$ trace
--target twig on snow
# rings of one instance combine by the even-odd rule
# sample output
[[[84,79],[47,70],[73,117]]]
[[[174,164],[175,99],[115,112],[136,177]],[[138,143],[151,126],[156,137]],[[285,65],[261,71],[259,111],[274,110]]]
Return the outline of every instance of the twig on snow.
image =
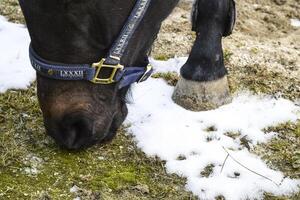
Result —
[[[222,167],[220,173],[222,173],[227,160],[229,158],[229,154],[228,153],[222,165]]]
[[[227,154],[226,158],[223,164],[221,171],[222,172],[226,162],[228,158],[229,157],[238,164],[249,171],[267,180],[268,180],[273,183],[278,187],[282,184],[281,183],[279,184],[277,183],[273,180],[265,176],[250,169],[241,163],[232,156],[224,146],[222,146],[222,147]]]

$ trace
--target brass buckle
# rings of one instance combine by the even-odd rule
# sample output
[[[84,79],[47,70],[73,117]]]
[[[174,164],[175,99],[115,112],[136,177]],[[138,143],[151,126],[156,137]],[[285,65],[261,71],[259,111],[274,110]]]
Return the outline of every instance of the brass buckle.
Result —
[[[146,67],[146,70],[142,77],[139,79],[137,83],[139,83],[145,81],[145,78],[148,73],[152,70],[152,67],[149,63]]]
[[[93,65],[91,66],[96,69],[96,72],[94,77],[91,81],[92,83],[99,84],[110,84],[115,82],[114,78],[118,70],[123,70],[124,68],[124,66],[120,64],[114,65],[110,65],[104,64],[105,60],[104,57],[100,62],[91,64]],[[109,78],[102,79],[98,77],[100,73],[103,68],[109,68],[113,69],[113,70]]]

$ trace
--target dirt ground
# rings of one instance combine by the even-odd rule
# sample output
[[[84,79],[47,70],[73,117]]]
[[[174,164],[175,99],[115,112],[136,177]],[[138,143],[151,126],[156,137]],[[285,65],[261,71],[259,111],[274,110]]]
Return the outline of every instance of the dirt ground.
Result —
[[[190,193],[184,191],[184,180],[176,176],[167,175],[163,167],[164,162],[153,158],[148,158],[138,149],[130,137],[125,134],[125,129],[121,130],[118,137],[110,145],[95,148],[76,154],[61,152],[56,146],[51,139],[45,136],[41,116],[36,97],[35,84],[28,90],[24,91],[10,91],[0,95],[0,130],[3,134],[0,138],[0,199],[71,199],[79,196],[85,199],[195,199]],[[232,93],[241,90],[249,90],[255,93],[261,93],[284,97],[300,103],[300,29],[290,26],[290,18],[300,18],[300,0],[236,0],[238,17],[234,33],[223,41],[226,65],[229,72],[228,76]],[[287,177],[300,178],[300,122],[293,124],[289,123],[270,128],[264,131],[277,131],[280,135],[267,144],[257,146],[253,151],[260,155],[273,168],[282,170]],[[152,56],[157,59],[165,59],[177,56],[187,56],[189,52],[194,39],[194,34],[190,29],[190,19],[191,1],[182,1],[170,16],[164,23],[152,52]],[[0,0],[0,15],[5,15],[10,21],[24,23],[21,11],[16,0]],[[265,199],[270,200],[300,199],[300,192],[292,197],[275,197],[270,194],[266,194]],[[79,187],[77,192],[71,193],[69,189],[75,185]],[[35,167],[40,173],[34,174]]]
[[[291,27],[290,19],[300,18],[300,0],[236,0],[237,12],[237,20],[234,32],[231,36],[223,40],[223,44],[225,51],[226,63],[233,92],[239,89],[251,89],[257,92],[262,92],[272,94],[281,95],[294,100],[300,98],[300,28]],[[182,1],[169,18],[164,23],[158,38],[154,46],[152,56],[159,59],[163,59],[178,56],[187,56],[193,42],[193,34],[190,30],[190,15],[191,5],[190,1]],[[258,83],[252,83],[253,76],[260,75],[254,80]]]

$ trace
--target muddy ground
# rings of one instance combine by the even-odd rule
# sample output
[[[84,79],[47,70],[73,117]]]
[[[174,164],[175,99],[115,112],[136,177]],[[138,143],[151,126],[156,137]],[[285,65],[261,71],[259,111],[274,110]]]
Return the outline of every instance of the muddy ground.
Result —
[[[28,91],[16,91],[12,90],[0,95],[0,167],[0,199],[71,199],[77,197],[84,199],[195,199],[190,193],[184,191],[184,179],[176,176],[167,175],[163,167],[163,161],[153,158],[147,158],[135,145],[131,137],[126,134],[126,128],[122,129],[113,143],[105,146],[98,146],[86,151],[76,154],[60,151],[51,139],[44,135],[41,115],[35,95],[35,83]],[[290,18],[300,18],[300,0],[236,0],[238,14],[237,23],[233,35],[224,40],[225,58],[232,93],[242,90],[249,90],[255,93],[261,93],[284,97],[298,102],[300,97],[300,29],[290,26]],[[288,177],[300,178],[300,122],[294,124],[288,123],[275,127],[271,127],[266,131],[276,131],[280,133],[278,137],[273,139],[270,143],[259,146],[251,150],[259,155],[273,168],[282,170]],[[172,14],[164,23],[158,38],[153,48],[152,57],[159,59],[165,59],[177,56],[187,56],[193,42],[194,34],[190,30],[190,10],[191,4],[186,1],[182,1]],[[24,23],[17,0],[0,0],[0,14],[6,16],[10,21]],[[265,199],[300,199],[300,192],[292,197],[276,197],[266,193]],[[75,185],[79,187],[73,191],[69,190]]]

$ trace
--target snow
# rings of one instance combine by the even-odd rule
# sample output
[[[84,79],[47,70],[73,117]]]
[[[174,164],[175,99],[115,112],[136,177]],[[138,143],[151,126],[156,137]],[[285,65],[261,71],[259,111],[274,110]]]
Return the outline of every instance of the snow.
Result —
[[[298,28],[299,26],[300,28],[300,20],[298,19],[291,19],[291,25]]]
[[[164,80],[151,78],[147,81],[134,86],[132,91],[133,103],[129,105],[129,115],[126,123],[131,125],[129,130],[134,136],[138,146],[149,156],[157,156],[161,159],[166,161],[165,167],[169,173],[174,173],[187,178],[186,188],[202,199],[213,199],[221,194],[227,199],[235,200],[242,199],[262,199],[264,191],[278,195],[288,195],[299,190],[300,180],[292,180],[284,177],[283,173],[271,169],[258,157],[241,145],[239,139],[246,136],[252,148],[256,144],[266,142],[276,135],[276,133],[264,133],[262,129],[289,121],[294,122],[300,118],[300,107],[290,101],[280,98],[274,98],[266,96],[257,96],[247,92],[241,92],[235,96],[232,103],[211,111],[201,112],[194,112],[186,110],[173,103],[171,96],[174,88],[166,84]],[[177,71],[187,58],[176,58],[168,61],[150,61],[157,71]],[[227,154],[226,150],[235,159],[250,169],[272,180],[268,180],[242,167],[229,157],[221,174],[221,169]],[[201,173],[210,163],[214,166],[212,174],[208,177],[201,177]],[[240,133],[239,138],[234,139],[224,134],[228,132]],[[206,129],[213,126],[216,130],[210,132]]]
[[[40,170],[43,166],[43,159],[36,156],[32,154],[29,154],[25,159],[24,157],[24,161],[23,161],[26,166],[23,170],[25,174],[29,175],[30,176],[34,176],[39,174],[41,170]]]
[[[179,73],[180,69],[185,62],[187,61],[187,57],[182,57],[178,58],[177,57],[164,61],[155,60],[152,58],[149,59],[150,62],[154,69],[154,73],[161,72],[163,73],[170,72],[170,71]]]
[[[294,122],[300,118],[300,107],[290,101],[280,98],[274,98],[266,96],[256,96],[244,91],[235,96],[232,103],[211,111],[201,112],[193,112],[183,109],[172,102],[171,97],[174,88],[166,84],[163,80],[151,78],[147,81],[133,86],[133,103],[128,105],[129,113],[126,123],[131,125],[128,131],[133,134],[138,145],[148,156],[157,156],[161,159],[166,161],[165,168],[170,173],[174,173],[187,178],[186,189],[191,191],[202,199],[213,199],[217,196],[222,195],[227,199],[233,200],[244,199],[261,199],[264,192],[268,192],[277,195],[288,195],[299,190],[300,180],[294,180],[284,177],[282,172],[270,169],[261,159],[242,146],[239,139],[246,136],[252,149],[255,144],[266,142],[276,135],[276,133],[264,133],[262,129],[289,121]],[[8,89],[26,88],[35,78],[35,73],[30,65],[28,57],[28,46],[30,40],[25,26],[9,23],[0,15],[0,92],[4,92]],[[150,60],[156,72],[165,72],[172,71],[179,72],[180,67],[184,64],[187,58],[175,58],[167,61]],[[235,159],[250,169],[272,180],[268,180],[246,169],[229,157],[223,166],[228,152]],[[212,173],[207,177],[202,177],[201,172],[209,165],[213,166]],[[234,139],[225,135],[226,132],[240,133],[239,138]],[[209,132],[207,128],[213,126],[215,130]],[[70,192],[76,191],[76,188],[71,188]],[[224,167],[221,173],[222,166]]]
[[[77,186],[75,185],[71,188],[70,189],[70,193],[76,193],[81,189]]]
[[[9,23],[4,17],[0,16],[0,94],[10,89],[24,89],[28,87],[35,79],[35,73],[30,64],[28,56],[28,49],[30,40],[27,29],[22,25],[17,24]]]

